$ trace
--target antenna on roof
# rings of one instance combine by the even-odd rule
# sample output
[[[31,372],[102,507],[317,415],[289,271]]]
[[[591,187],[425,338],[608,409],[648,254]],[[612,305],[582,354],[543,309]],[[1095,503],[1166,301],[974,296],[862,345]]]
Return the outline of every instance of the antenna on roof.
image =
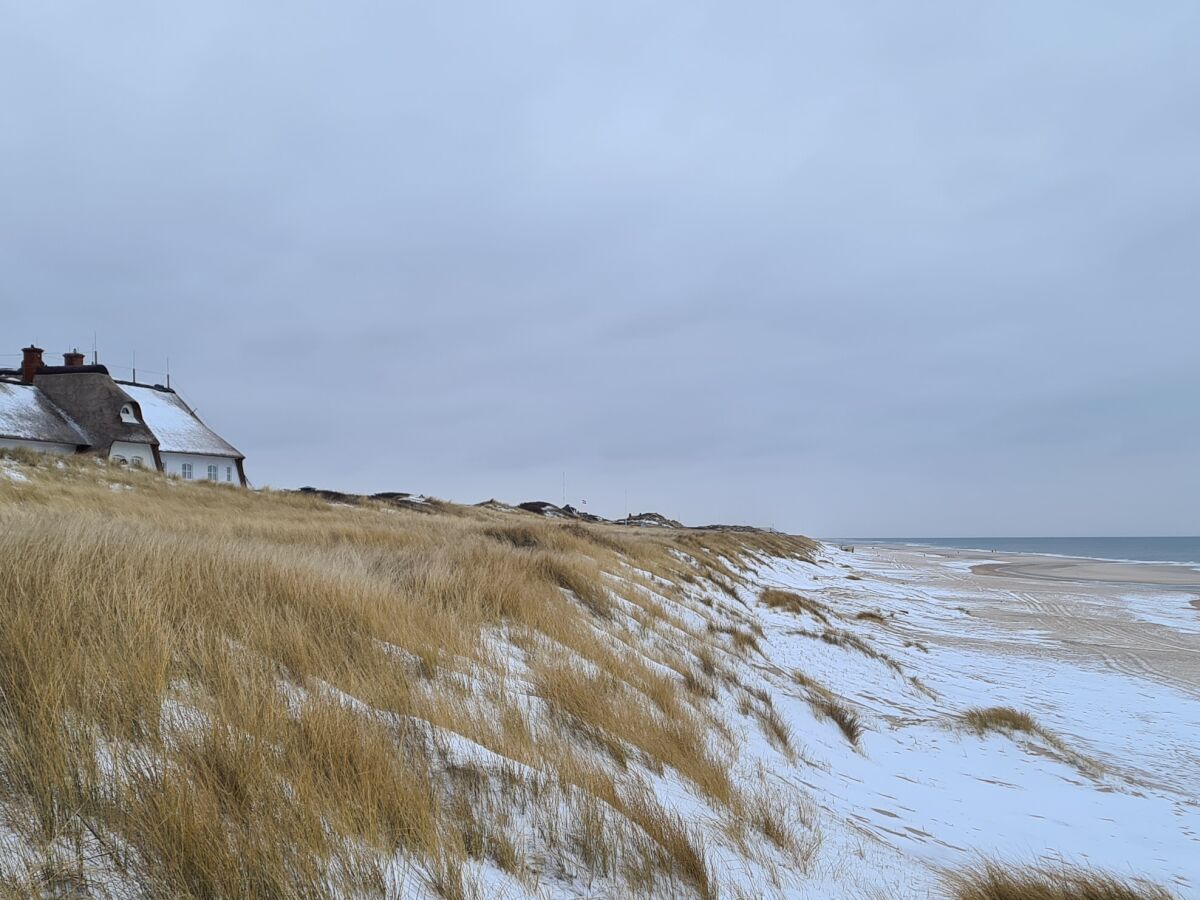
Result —
[[[135,384],[137,382],[136,373],[136,352],[135,349],[132,353],[132,380]]]
[[[96,332],[94,329],[93,336],[93,346],[92,351],[93,361],[93,365],[98,365],[97,343],[96,336]]]
[[[166,359],[166,387],[170,390],[170,376],[169,355]]]

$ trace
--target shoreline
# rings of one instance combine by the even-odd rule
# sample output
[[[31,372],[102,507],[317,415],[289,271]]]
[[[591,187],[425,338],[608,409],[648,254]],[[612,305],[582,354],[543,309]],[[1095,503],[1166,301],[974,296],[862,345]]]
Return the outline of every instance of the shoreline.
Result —
[[[874,565],[886,559],[900,566],[894,577],[907,581],[911,577],[963,595],[972,616],[1000,630],[992,649],[1021,654],[1026,653],[1148,677],[1200,698],[1200,570],[1175,566],[1045,557],[1035,554],[975,552],[951,548],[928,549],[903,546],[864,545],[848,558],[861,555],[862,564]],[[1032,644],[1013,636],[1035,634],[1040,638]]]
[[[1200,578],[1200,561],[1138,559],[1119,557],[1086,556],[1025,550],[1002,550],[980,547],[955,547],[923,543],[862,540],[858,541],[839,541],[819,539],[832,548],[848,544],[864,548],[878,548],[890,550],[976,555],[988,558],[1001,557],[1033,557],[1041,559],[1080,561],[1141,566],[1156,566],[1192,569]]]
[[[864,745],[873,767],[853,781],[832,779],[819,788],[848,799],[836,810],[854,826],[862,824],[900,854],[936,867],[974,853],[998,855],[1015,846],[1040,858],[1101,860],[1167,885],[1181,896],[1192,896],[1200,883],[1195,731],[1200,697],[1200,596],[1188,590],[1200,577],[1188,568],[945,548],[867,545],[828,554],[832,566],[814,575],[808,594],[835,609],[878,611],[874,626],[846,625],[915,674],[931,692],[918,702],[895,696],[889,679],[872,679],[853,669],[856,657],[838,658],[821,671],[812,660],[824,649],[800,646],[793,657],[775,661],[827,680],[884,727]],[[1012,734],[979,738],[954,727],[966,710],[995,708],[1025,713],[1096,768],[1086,771],[1055,755],[1055,745]],[[962,811],[964,805],[987,811],[985,822]]]
[[[1112,586],[1186,592],[1200,592],[1200,572],[1193,567],[1173,568],[1157,564],[1120,562],[1080,558],[1044,559],[1031,555],[1031,560],[1020,559],[981,563],[970,567],[974,575],[1001,576],[1063,584]]]
[[[1188,563],[1122,560],[1037,553],[939,547],[923,544],[860,544],[864,549],[870,548],[976,562],[969,568],[974,575],[997,576],[1067,585],[1092,586],[1105,585],[1130,589],[1141,589],[1200,594],[1200,566]]]

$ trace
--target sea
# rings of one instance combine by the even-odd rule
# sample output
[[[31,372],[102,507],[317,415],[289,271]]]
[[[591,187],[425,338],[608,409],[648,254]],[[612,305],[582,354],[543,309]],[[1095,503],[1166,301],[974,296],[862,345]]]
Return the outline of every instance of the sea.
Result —
[[[867,543],[1038,554],[1107,560],[1174,563],[1200,565],[1200,537],[1171,536],[1165,537],[922,537],[857,539],[857,543]]]

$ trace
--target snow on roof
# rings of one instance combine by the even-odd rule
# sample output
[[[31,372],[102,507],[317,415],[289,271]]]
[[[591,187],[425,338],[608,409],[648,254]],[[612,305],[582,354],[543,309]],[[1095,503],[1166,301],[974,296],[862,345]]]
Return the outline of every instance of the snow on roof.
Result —
[[[224,456],[241,458],[242,454],[198,419],[187,405],[173,390],[121,383],[120,387],[132,399],[138,403],[143,421],[158,439],[160,452],[174,452]]]
[[[90,440],[78,425],[59,409],[37,386],[0,381],[0,437],[79,445],[89,444]]]

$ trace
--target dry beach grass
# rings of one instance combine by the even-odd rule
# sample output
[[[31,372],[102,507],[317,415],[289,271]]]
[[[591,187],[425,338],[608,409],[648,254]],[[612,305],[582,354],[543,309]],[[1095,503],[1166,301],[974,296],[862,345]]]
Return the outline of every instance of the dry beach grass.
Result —
[[[1103,767],[1093,759],[1072,749],[1062,738],[1041,725],[1030,714],[1008,707],[973,708],[966,711],[959,717],[967,729],[981,736],[993,732],[1009,735],[1020,733],[1039,739],[1053,752],[1085,774],[1098,775],[1103,771]]]
[[[804,730],[827,718],[838,752],[870,764],[866,748],[885,726],[847,683],[829,680],[843,695],[789,665],[774,684],[751,675],[775,666],[759,613],[817,620],[800,646],[850,659],[903,685],[887,628],[855,608],[772,587],[754,596],[750,574],[768,559],[811,560],[819,548],[807,539],[760,532],[602,527],[436,501],[402,508],[378,501],[346,506],[309,496],[167,480],[151,472],[108,467],[89,458],[51,459],[17,453],[0,464],[0,895],[228,897],[493,896],[496,882],[479,880],[485,869],[534,894],[606,896],[737,896],[722,881],[714,841],[738,849],[757,864],[780,866],[773,883],[785,886],[808,871],[822,839],[810,797],[736,767],[741,746],[756,732],[784,766],[804,767]],[[1066,744],[1014,710],[971,709],[959,721],[971,731],[1030,734],[1066,755]],[[1019,894],[962,892],[1004,885],[981,868],[951,881],[955,897],[999,900]]]
[[[800,846],[788,823],[732,780],[717,747],[726,743],[712,699],[724,652],[753,653],[755,634],[733,619],[709,618],[710,632],[676,614],[684,584],[708,582],[726,593],[758,554],[804,557],[814,548],[807,540],[773,535],[596,528],[438,503],[430,515],[385,507],[345,508],[308,497],[166,481],[152,473],[108,468],[86,458],[56,462],[17,455],[17,476],[0,479],[0,813],[22,851],[4,857],[3,883],[14,893],[123,887],[139,893],[195,897],[372,894],[404,878],[451,898],[469,893],[468,862],[485,859],[530,885],[544,872],[582,869],[637,891],[684,889],[705,896],[712,891],[703,843],[692,827],[658,804],[646,773],[668,773],[691,786],[734,831],[753,829],[780,846]],[[546,836],[538,859],[525,858],[520,837],[531,825]],[[765,708],[758,715],[784,744],[788,727]]]
[[[1014,867],[994,862],[987,862],[954,876],[950,879],[953,900],[1171,900],[1171,894],[1160,887],[1103,873],[1062,866],[1056,867],[1038,866]]]

